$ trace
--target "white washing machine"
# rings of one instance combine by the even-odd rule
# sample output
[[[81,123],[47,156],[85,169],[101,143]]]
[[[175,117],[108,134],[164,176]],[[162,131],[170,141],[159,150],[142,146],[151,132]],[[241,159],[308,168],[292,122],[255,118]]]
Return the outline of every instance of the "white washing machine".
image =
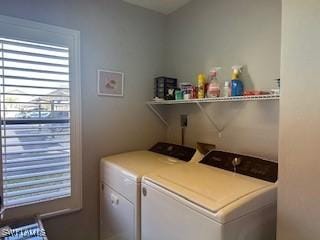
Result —
[[[143,178],[142,185],[141,213],[142,221],[142,240],[233,240],[274,240],[276,235],[276,220],[277,176],[278,168],[277,163],[271,162],[256,158],[217,151],[212,151],[199,163],[194,163],[172,166],[164,171],[160,170],[147,175]]]
[[[140,220],[140,215],[141,177],[147,173],[172,165],[185,163],[191,160],[195,153],[194,149],[182,146],[164,143],[158,143],[148,151],[137,151],[120,154],[103,158],[100,167],[101,171],[100,176],[101,181],[100,200],[100,240],[140,240],[140,231],[141,227]]]

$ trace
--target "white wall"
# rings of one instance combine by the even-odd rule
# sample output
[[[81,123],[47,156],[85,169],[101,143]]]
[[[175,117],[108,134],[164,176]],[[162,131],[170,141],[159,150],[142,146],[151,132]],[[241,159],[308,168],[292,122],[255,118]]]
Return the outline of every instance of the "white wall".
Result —
[[[98,239],[98,163],[101,156],[129,150],[146,148],[156,141],[165,139],[164,129],[153,114],[145,106],[145,101],[151,99],[153,94],[153,75],[162,73],[164,22],[164,16],[147,10],[129,5],[117,0],[30,0],[26,1],[14,0],[1,0],[0,14],[32,20],[79,30],[81,31],[82,92],[83,128],[83,168],[84,206],[81,212],[44,221],[51,240],[65,239],[90,240]],[[96,97],[96,72],[97,68],[111,69],[125,72],[126,76],[125,83],[125,98]]]
[[[281,11],[281,0],[194,0],[183,8],[170,15],[167,21],[166,58],[166,74],[175,77],[182,81],[196,82],[197,73],[207,73],[214,65],[223,67],[220,77],[222,82],[231,79],[231,66],[235,64],[245,64],[246,68],[242,76],[246,89],[269,90],[275,87],[273,79],[280,77],[281,12]],[[221,128],[226,127],[221,139],[206,119],[201,115],[196,107],[172,107],[168,116],[170,125],[167,135],[168,140],[179,142],[179,130],[175,130],[179,125],[179,114],[184,113],[190,114],[190,126],[187,130],[187,137],[186,141],[188,145],[194,145],[196,141],[203,141],[217,144],[219,148],[247,154],[251,154],[276,160],[278,156],[278,117],[279,107],[277,102],[263,103],[233,103],[213,104],[206,107]]]
[[[283,21],[282,58],[281,75],[283,82],[281,101],[280,134],[280,180],[278,196],[278,240],[318,240],[320,236],[320,209],[319,204],[320,194],[319,187],[320,165],[319,157],[320,121],[320,108],[319,104],[320,84],[319,78],[320,74],[319,62],[320,50],[319,46],[320,38],[319,24],[320,20],[320,2],[316,0],[283,0]]]

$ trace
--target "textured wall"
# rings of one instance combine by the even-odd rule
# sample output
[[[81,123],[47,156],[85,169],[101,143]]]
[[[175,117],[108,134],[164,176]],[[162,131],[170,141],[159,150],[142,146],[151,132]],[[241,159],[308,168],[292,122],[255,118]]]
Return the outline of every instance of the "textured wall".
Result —
[[[318,240],[320,236],[320,222],[319,218],[320,212],[319,204],[320,194],[319,188],[320,164],[319,159],[320,117],[319,96],[320,82],[318,76],[320,75],[319,60],[320,51],[319,47],[320,37],[319,28],[320,14],[320,2],[316,0],[283,0],[283,27],[281,76],[283,81],[282,97],[281,102],[279,159],[280,165],[280,179],[278,195],[278,240]]]
[[[88,239],[93,240],[98,238],[98,165],[100,157],[108,154],[135,149],[140,149],[148,147],[153,143],[164,138],[164,130],[155,117],[147,108],[143,102],[152,98],[153,76],[162,72],[163,44],[162,38],[164,29],[164,16],[147,10],[129,5],[117,0],[28,0],[24,1],[14,0],[1,0],[0,14],[27,19],[74,29],[81,31],[82,95],[83,125],[83,178],[84,194],[83,211],[76,213],[51,219],[45,222],[51,240],[74,239]],[[96,71],[100,68],[124,71],[126,75],[125,84],[125,98],[96,97]]]
[[[214,65],[223,67],[220,77],[221,82],[231,79],[231,66],[235,64],[245,64],[245,70],[242,76],[247,89],[269,90],[275,87],[273,79],[278,78],[280,74],[281,14],[281,0],[195,0],[176,12],[170,15],[167,21],[168,31],[166,41],[166,73],[181,80],[195,83],[197,74],[203,72],[208,72]],[[190,114],[190,126],[187,130],[187,144],[192,145],[199,140],[218,144],[219,148],[243,153],[256,155],[276,160],[278,156],[278,127],[279,109],[278,102],[260,103],[234,103],[212,104],[207,106],[207,110],[218,124],[220,128],[226,127],[221,139],[196,107],[170,107],[172,110],[168,116],[170,127],[167,136],[170,141],[179,141],[180,131],[176,129],[179,123],[179,114],[184,113]]]

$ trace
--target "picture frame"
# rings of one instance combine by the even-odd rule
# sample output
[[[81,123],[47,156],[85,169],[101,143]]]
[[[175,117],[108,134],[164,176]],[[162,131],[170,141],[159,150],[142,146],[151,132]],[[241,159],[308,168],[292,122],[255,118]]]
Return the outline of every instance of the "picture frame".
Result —
[[[124,73],[122,72],[112,71],[108,70],[98,69],[97,72],[97,92],[98,96],[104,96],[123,97],[124,95]]]

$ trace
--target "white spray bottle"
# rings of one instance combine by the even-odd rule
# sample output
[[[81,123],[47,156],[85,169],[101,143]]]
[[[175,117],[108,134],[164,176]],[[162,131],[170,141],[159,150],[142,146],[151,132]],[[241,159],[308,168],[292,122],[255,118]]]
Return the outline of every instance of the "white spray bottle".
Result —
[[[206,94],[207,99],[208,98],[212,98],[219,97],[220,95],[220,84],[217,77],[218,73],[222,68],[220,67],[215,67],[209,72],[208,83]]]

